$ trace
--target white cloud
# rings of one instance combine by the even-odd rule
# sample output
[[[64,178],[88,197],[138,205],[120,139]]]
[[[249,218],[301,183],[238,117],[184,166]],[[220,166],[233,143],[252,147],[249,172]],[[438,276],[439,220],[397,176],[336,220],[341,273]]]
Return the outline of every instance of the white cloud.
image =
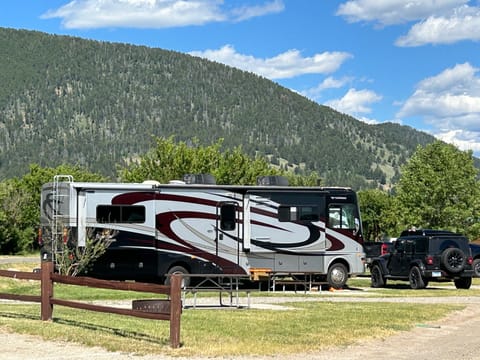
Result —
[[[445,142],[453,144],[463,151],[472,150],[477,157],[480,153],[480,132],[473,132],[461,130],[451,130],[446,132],[441,132],[434,134],[437,138]]]
[[[353,116],[360,114],[367,114],[371,112],[371,108],[370,105],[379,101],[383,98],[379,95],[373,91],[364,89],[365,90],[358,90],[351,88],[341,99],[337,99],[331,100],[325,103],[325,105],[329,106],[341,112],[349,114]]]
[[[349,0],[339,6],[336,14],[343,17],[349,22],[371,22],[380,27],[400,24],[416,22],[410,29],[407,34],[397,39],[395,43],[398,46],[421,46],[427,44],[449,44],[465,40],[480,41],[480,7],[467,5],[472,1],[466,0],[418,0],[414,1],[396,0]]]
[[[336,14],[344,17],[350,22],[373,22],[383,26],[388,25],[398,24],[421,20],[433,14],[442,14],[469,2],[468,0],[416,0],[412,1],[398,0],[349,0],[339,6]]]
[[[112,27],[159,28],[177,27],[195,25],[200,25],[212,22],[231,21],[242,21],[254,17],[282,11],[284,7],[281,0],[276,0],[251,7],[245,6],[228,10],[223,7],[223,1],[218,0],[95,0],[75,0],[55,10],[51,10],[41,16],[44,18],[61,18],[63,26],[70,29],[82,29]]]
[[[304,96],[309,98],[314,101],[320,102],[319,100],[322,94],[325,90],[332,89],[337,89],[342,87],[352,81],[352,78],[348,77],[344,77],[339,79],[332,77],[327,77],[319,84],[315,87],[301,91],[300,94]]]
[[[425,116],[430,122],[443,123],[469,124],[480,127],[480,78],[475,76],[479,69],[473,67],[468,63],[464,63],[445,70],[441,73],[437,75],[423,80],[419,82],[414,93],[404,104],[397,116],[401,117],[412,116]]]
[[[266,3],[262,5],[253,6],[249,7],[240,7],[231,11],[232,16],[235,17],[235,21],[241,21],[256,17],[267,15],[273,13],[277,13],[283,11],[285,7],[282,1],[276,0],[269,3]]]
[[[304,74],[326,74],[334,72],[341,66],[343,62],[350,58],[350,54],[343,52],[327,52],[316,54],[311,57],[302,57],[300,51],[292,49],[273,57],[262,59],[249,55],[240,54],[230,45],[226,45],[217,50],[210,50],[189,52],[191,55],[201,57],[235,67],[243,70],[252,72],[270,79],[281,79],[290,78]]]
[[[480,40],[480,8],[473,8],[465,6],[454,10],[450,16],[443,16],[439,17],[433,16],[429,17],[425,20],[414,25],[405,36],[400,37],[395,44],[399,46],[419,46],[427,44],[449,44],[464,40]]]
[[[397,118],[414,117],[420,117],[433,127],[432,133],[438,137],[455,143],[466,148],[475,149],[480,146],[480,79],[477,75],[479,70],[468,63],[463,63],[447,69],[435,76],[423,80],[417,84],[415,91],[405,103],[397,114]]]

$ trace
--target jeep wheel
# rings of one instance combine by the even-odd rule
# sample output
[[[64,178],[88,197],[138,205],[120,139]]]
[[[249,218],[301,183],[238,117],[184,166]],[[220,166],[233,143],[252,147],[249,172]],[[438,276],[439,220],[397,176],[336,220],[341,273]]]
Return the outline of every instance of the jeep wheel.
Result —
[[[446,270],[451,273],[457,273],[462,271],[464,267],[466,262],[466,258],[464,253],[461,249],[457,248],[449,248],[445,249],[441,256],[441,262],[445,269]]]
[[[421,273],[420,269],[416,266],[415,266],[410,269],[409,276],[410,287],[413,289],[423,289],[426,287],[425,282]]]
[[[466,277],[464,278],[455,279],[454,282],[454,283],[457,289],[469,289],[472,283],[472,278],[470,277]]]
[[[371,287],[374,288],[380,288],[385,286],[386,284],[386,280],[382,273],[382,272],[379,265],[374,265],[371,270]]]
[[[328,271],[327,276],[327,281],[330,287],[332,287],[335,289],[342,289],[345,285],[347,281],[348,277],[348,273],[347,269],[344,265],[340,263],[336,263],[331,266]]]
[[[480,257],[479,259],[475,259],[473,262],[473,266],[474,274],[476,277],[480,277]]]

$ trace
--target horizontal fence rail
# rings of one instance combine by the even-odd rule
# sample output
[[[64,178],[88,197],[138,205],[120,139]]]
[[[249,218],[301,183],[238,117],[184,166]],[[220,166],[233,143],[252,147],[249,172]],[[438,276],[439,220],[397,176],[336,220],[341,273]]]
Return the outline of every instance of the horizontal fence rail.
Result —
[[[0,299],[34,302],[41,302],[41,320],[46,321],[51,321],[53,313],[53,306],[56,305],[92,311],[118,314],[149,319],[162,320],[170,321],[170,346],[177,349],[180,345],[180,321],[182,309],[181,294],[181,285],[182,279],[181,275],[173,275],[171,278],[170,286],[146,283],[111,281],[97,279],[86,277],[74,277],[61,275],[54,273],[54,264],[50,261],[41,262],[41,272],[25,272],[4,270],[0,270],[0,276],[24,280],[37,280],[41,282],[41,296],[29,295],[23,295],[4,293],[0,293]],[[167,295],[169,298],[169,306],[165,307],[166,310],[153,312],[134,309],[127,309],[84,303],[76,301],[66,300],[53,297],[55,283],[115,290],[119,290],[154,293]]]

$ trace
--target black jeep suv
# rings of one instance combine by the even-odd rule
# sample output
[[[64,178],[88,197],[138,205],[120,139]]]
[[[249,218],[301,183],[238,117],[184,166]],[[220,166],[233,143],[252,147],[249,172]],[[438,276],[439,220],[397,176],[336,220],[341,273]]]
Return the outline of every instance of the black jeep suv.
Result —
[[[412,231],[404,231],[396,241],[394,247],[389,254],[374,258],[370,264],[371,278],[371,286],[377,288],[385,286],[388,279],[403,280],[409,281],[412,289],[421,289],[426,287],[430,281],[454,281],[456,288],[463,289],[469,289],[472,283],[473,269],[472,265],[473,261],[468,239],[464,236],[447,231],[435,230],[416,230]]]

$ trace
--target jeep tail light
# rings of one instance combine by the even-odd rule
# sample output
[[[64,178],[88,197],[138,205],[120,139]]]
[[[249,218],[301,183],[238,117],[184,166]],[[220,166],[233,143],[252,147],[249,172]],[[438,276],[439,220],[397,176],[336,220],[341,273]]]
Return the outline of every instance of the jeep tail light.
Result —
[[[429,265],[433,265],[434,261],[433,256],[427,256],[426,259],[426,264]]]
[[[388,245],[384,243],[382,244],[381,245],[381,255],[384,255],[388,253],[389,252],[388,249]]]
[[[470,265],[474,264],[473,263],[473,257],[471,256],[470,255],[467,259],[467,263]]]

